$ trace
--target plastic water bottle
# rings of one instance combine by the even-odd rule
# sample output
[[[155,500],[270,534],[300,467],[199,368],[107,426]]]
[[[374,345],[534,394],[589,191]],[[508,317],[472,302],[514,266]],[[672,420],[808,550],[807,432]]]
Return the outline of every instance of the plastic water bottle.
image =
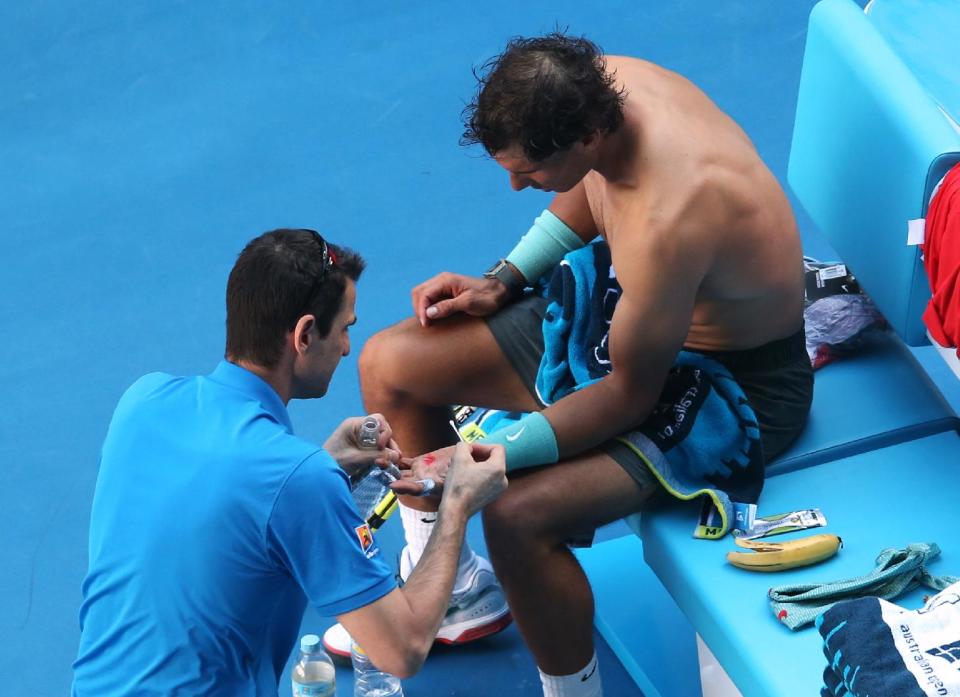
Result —
[[[308,696],[313,697],[335,697],[335,668],[330,658],[323,649],[320,637],[313,634],[307,634],[302,637],[300,644],[300,651],[298,661],[292,671],[292,697]]]
[[[351,655],[354,671],[354,697],[403,697],[403,691],[399,678],[379,670],[371,662],[368,656],[355,642],[351,642]]]

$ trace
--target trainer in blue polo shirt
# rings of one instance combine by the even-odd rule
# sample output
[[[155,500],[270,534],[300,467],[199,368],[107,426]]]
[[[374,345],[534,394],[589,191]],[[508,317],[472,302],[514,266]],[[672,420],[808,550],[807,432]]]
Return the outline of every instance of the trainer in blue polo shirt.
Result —
[[[412,576],[400,590],[351,497],[348,475],[401,458],[386,418],[378,416],[382,428],[377,451],[362,450],[356,438],[361,418],[346,419],[321,448],[293,434],[286,404],[291,398],[322,397],[341,357],[349,352],[348,328],[354,323],[355,285],[364,264],[356,253],[329,245],[313,230],[275,230],[249,242],[231,272],[227,292],[227,358],[208,376],[178,377],[156,373],[141,378],[120,398],[104,443],[91,517],[88,573],[82,586],[81,641],[75,668],[73,695],[275,695],[308,601],[323,615],[337,616],[379,666],[404,677],[421,665],[448,602],[467,518],[505,486],[502,449],[461,447],[450,462],[437,465],[414,460],[412,477],[395,485],[400,493],[417,493],[424,473],[459,484],[441,501],[442,521],[432,541],[431,568]]]

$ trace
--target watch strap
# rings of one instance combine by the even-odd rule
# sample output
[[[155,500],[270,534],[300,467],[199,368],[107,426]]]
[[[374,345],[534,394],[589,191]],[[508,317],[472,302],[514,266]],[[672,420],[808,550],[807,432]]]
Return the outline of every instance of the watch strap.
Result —
[[[482,275],[486,278],[493,278],[498,280],[504,284],[508,290],[509,294],[512,299],[516,299],[522,296],[527,284],[519,272],[515,270],[509,265],[505,259],[501,259],[496,264]]]

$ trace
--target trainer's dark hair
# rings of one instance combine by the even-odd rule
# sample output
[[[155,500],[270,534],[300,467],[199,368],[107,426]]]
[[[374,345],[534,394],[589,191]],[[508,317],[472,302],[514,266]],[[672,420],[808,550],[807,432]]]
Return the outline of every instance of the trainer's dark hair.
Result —
[[[346,285],[346,279],[358,280],[365,264],[361,257],[351,250],[327,243],[328,252],[334,260],[324,273],[323,240],[317,232],[304,229],[277,229],[263,234],[249,242],[240,254],[229,276],[226,297],[227,319],[226,357],[231,360],[246,360],[266,368],[274,368],[280,360],[286,335],[303,315],[311,314],[315,316],[319,333],[323,338],[329,334],[333,320],[340,308]]]
[[[533,161],[542,161],[557,151],[568,148],[585,135],[595,131],[614,132],[623,122],[624,91],[616,87],[613,75],[607,72],[600,47],[588,40],[555,32],[543,37],[511,39],[502,54],[491,59],[474,73],[479,83],[475,98],[464,110],[462,116],[465,128],[460,145],[481,144],[491,156],[514,143],[521,146],[526,157]]]

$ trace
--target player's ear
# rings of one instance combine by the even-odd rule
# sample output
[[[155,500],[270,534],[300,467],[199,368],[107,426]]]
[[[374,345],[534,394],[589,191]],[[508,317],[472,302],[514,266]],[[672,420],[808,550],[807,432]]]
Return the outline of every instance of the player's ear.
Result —
[[[589,151],[596,150],[600,143],[601,139],[601,133],[598,131],[593,131],[583,136],[580,141],[585,150]]]

